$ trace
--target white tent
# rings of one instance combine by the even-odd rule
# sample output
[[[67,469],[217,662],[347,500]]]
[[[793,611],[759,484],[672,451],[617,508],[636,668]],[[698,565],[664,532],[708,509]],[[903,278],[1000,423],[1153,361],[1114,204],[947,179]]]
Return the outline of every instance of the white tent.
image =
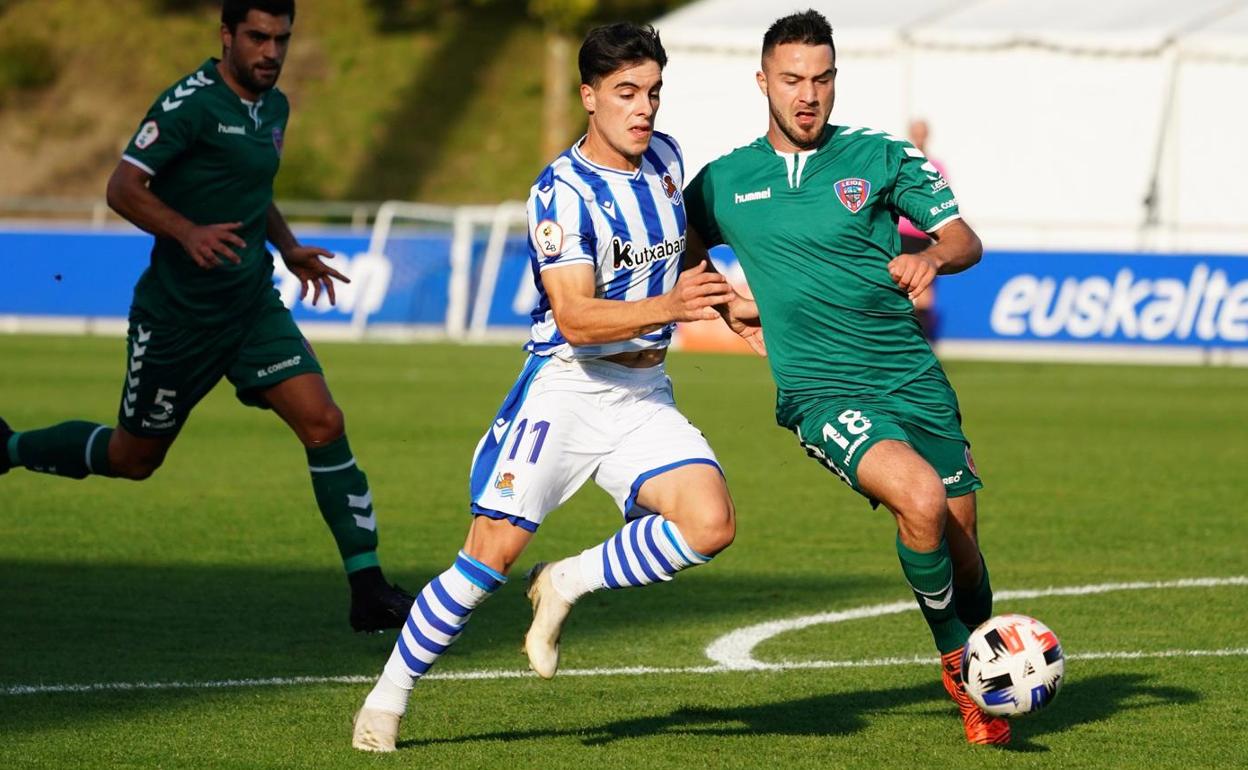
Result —
[[[713,158],[764,133],[767,109],[754,81],[763,33],[776,17],[812,6],[833,24],[839,71],[832,123],[871,126],[903,136],[909,119],[922,116],[932,126],[929,154],[944,161],[967,218],[993,246],[1214,251],[1248,254],[1248,154],[1240,144],[1248,119],[1248,0],[1047,0],[880,1],[811,0],[798,6],[738,0],[701,0],[656,21],[670,56],[658,127],[675,135],[685,147],[690,174]]]

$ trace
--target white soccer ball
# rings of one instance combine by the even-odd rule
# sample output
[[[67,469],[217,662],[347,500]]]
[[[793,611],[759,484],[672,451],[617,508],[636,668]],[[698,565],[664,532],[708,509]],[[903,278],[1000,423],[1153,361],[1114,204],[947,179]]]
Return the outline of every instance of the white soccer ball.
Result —
[[[1008,614],[991,618],[972,632],[965,646],[962,661],[962,679],[967,693],[988,715],[1013,717],[1034,712],[1050,703],[1056,696],[1064,674],[1064,657],[1059,640],[1049,628],[1036,619],[1021,614]]]

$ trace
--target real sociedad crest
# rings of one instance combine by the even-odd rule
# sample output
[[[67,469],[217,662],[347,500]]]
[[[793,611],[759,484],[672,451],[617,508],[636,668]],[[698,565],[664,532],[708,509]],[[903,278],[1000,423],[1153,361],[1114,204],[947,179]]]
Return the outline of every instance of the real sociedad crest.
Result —
[[[673,205],[679,206],[682,202],[682,197],[680,189],[673,180],[670,174],[664,174],[662,178],[662,183],[666,196],[672,201]]]
[[[841,203],[852,213],[856,213],[864,207],[869,197],[871,186],[869,181],[861,178],[846,178],[835,183],[834,188]]]

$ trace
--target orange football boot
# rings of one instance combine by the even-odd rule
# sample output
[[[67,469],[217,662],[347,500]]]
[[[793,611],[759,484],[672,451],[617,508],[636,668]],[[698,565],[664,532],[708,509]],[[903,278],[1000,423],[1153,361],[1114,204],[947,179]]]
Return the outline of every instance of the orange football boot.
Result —
[[[974,702],[966,692],[961,680],[961,663],[963,647],[941,656],[942,670],[942,682],[946,691],[957,705],[962,718],[968,743],[983,745],[1001,745],[1009,743],[1011,736],[1010,726],[1007,718],[992,716],[986,713]]]

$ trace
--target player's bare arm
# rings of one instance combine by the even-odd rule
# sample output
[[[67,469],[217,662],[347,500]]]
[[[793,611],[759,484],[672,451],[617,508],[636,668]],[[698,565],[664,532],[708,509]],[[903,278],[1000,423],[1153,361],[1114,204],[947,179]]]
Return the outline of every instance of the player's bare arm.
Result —
[[[720,316],[732,331],[744,339],[756,354],[766,357],[766,349],[759,311],[754,300],[737,294],[732,301],[715,307]],[[700,234],[693,226],[689,225],[686,231],[686,249],[682,267],[687,269],[700,263],[706,263],[708,271],[718,273]]]
[[[929,234],[933,239],[933,244],[919,253],[900,255],[889,262],[890,275],[899,288],[904,289],[912,300],[924,293],[937,275],[957,273],[967,269],[978,263],[982,256],[982,243],[973,230],[962,219],[955,219]]]
[[[592,345],[627,340],[652,332],[671,322],[715,319],[719,316],[713,306],[731,301],[735,295],[726,279],[717,272],[707,272],[707,261],[683,271],[671,291],[659,296],[635,301],[606,300],[595,297],[593,268],[585,263],[547,269],[541,275],[559,330],[571,345]]]
[[[196,225],[160,200],[148,187],[151,175],[133,164],[122,160],[109,178],[106,196],[109,206],[121,216],[143,230],[159,237],[177,241],[197,265],[205,270],[220,266],[222,258],[238,264],[241,257],[230,247],[246,248],[246,242],[234,232],[241,226],[241,222]]]
[[[307,296],[310,285],[314,290],[313,305],[318,301],[322,291],[326,292],[331,305],[336,304],[336,298],[333,279],[350,284],[350,279],[324,263],[321,259],[333,259],[335,255],[324,248],[300,245],[277,206],[270,203],[266,221],[266,235],[269,241],[277,247],[286,265],[301,283],[301,299]]]

